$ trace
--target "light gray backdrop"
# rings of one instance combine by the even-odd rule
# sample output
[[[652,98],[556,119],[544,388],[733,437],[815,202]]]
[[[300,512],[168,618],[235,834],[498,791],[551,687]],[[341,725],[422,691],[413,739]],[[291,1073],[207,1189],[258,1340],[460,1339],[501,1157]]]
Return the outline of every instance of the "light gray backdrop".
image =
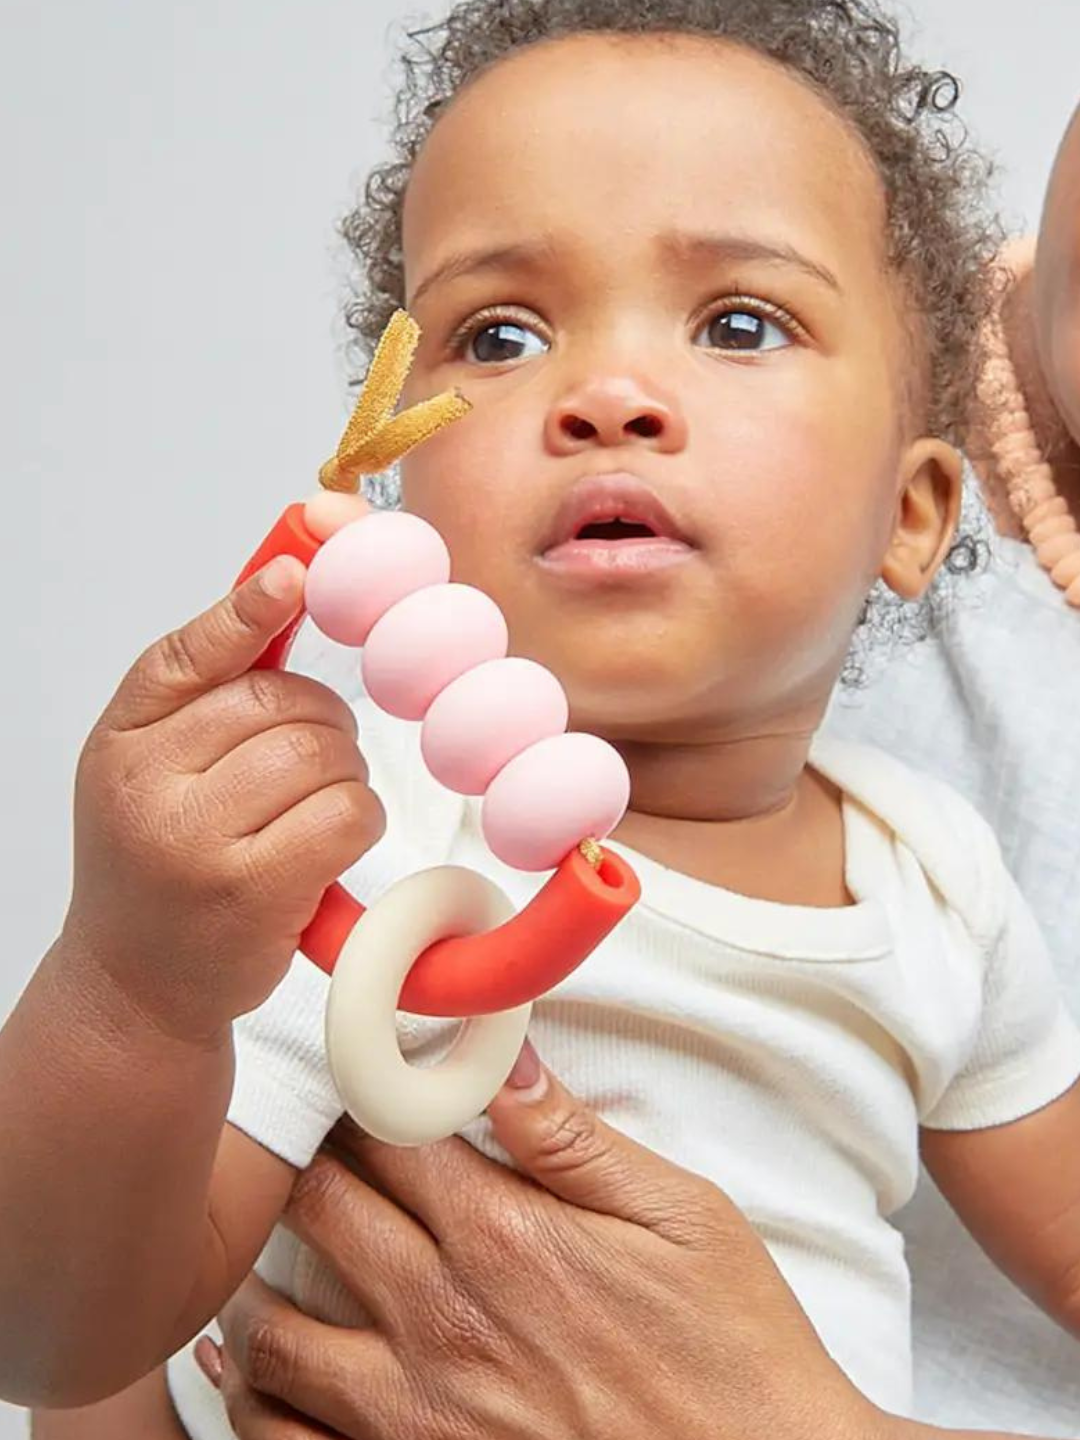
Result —
[[[0,956],[0,1021],[62,920],[69,884],[71,780],[81,740],[123,671],[147,642],[214,600],[284,504],[312,490],[317,465],[333,448],[347,405],[334,328],[343,268],[332,226],[380,149],[389,25],[425,12],[392,0],[50,0],[0,0],[0,492],[3,502],[0,590],[6,633],[1,714],[3,911],[11,926]],[[1080,93],[1078,0],[916,0],[910,8],[919,56],[954,68],[967,82],[966,110],[975,133],[1000,157],[1006,214],[1017,228],[1035,223],[1055,144]],[[24,1433],[23,1413],[0,1402],[0,1440]]]

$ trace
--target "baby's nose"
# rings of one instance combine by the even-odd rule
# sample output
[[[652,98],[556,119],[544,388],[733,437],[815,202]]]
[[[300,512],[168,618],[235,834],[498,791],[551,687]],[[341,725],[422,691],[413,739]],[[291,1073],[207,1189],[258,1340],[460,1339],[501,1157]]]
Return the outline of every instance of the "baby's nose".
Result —
[[[644,443],[658,450],[678,450],[686,444],[686,425],[680,409],[675,402],[656,387],[643,384],[635,379],[608,377],[588,380],[566,392],[552,408],[547,421],[547,440],[553,450],[563,453],[595,445],[612,446]]]

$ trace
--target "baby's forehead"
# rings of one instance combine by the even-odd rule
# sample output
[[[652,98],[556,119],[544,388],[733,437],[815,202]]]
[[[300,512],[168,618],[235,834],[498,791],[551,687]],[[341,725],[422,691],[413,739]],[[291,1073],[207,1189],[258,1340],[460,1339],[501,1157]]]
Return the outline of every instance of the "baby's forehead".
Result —
[[[624,151],[635,143],[641,163],[655,151],[688,165],[735,145],[746,152],[770,152],[775,165],[797,154],[804,164],[846,179],[855,174],[881,184],[878,171],[862,137],[828,96],[789,68],[763,54],[721,38],[696,35],[579,34],[538,42],[511,53],[480,72],[444,106],[420,153],[463,145],[505,154],[528,140],[527,151],[516,150],[517,165],[530,163],[537,150],[572,148],[571,152],[624,134]]]
[[[420,151],[405,197],[403,235],[407,266],[455,236],[532,236],[562,232],[603,237],[605,225],[623,238],[638,228],[644,236],[670,230],[758,232],[840,253],[860,250],[880,273],[884,239],[884,190],[876,168],[854,129],[808,85],[771,60],[724,42],[698,37],[592,36],[574,36],[528,47],[484,71],[448,105]]]

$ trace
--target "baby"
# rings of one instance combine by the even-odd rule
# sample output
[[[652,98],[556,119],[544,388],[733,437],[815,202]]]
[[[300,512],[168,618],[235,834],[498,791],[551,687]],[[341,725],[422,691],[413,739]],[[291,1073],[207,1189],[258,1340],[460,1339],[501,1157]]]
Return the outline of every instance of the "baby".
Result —
[[[891,28],[862,3],[470,0],[451,14],[436,97],[414,95],[403,167],[386,170],[351,238],[370,264],[371,288],[352,319],[369,342],[400,303],[424,328],[405,400],[460,386],[473,410],[402,463],[403,502],[447,539],[457,578],[489,592],[508,618],[512,649],[553,669],[570,695],[572,724],[617,746],[632,774],[631,807],[613,839],[643,880],[642,905],[536,1012],[532,1033],[543,1059],[620,1128],[722,1186],[750,1217],[837,1362],[876,1404],[902,1414],[911,1402],[907,1268],[889,1216],[913,1193],[919,1154],[985,1249],[1063,1324],[1079,1328],[1080,1038],[1055,994],[1042,944],[984,823],[952,793],[877,752],[815,735],[875,585],[916,603],[951,552],[960,504],[959,433],[993,230],[978,219],[966,158],[941,147],[939,77],[902,69]],[[143,1375],[194,1337],[262,1252],[290,1188],[341,1110],[321,1051],[326,978],[292,951],[323,890],[341,871],[366,903],[404,873],[450,861],[487,873],[521,906],[539,883],[494,861],[479,835],[476,804],[443,790],[423,772],[415,730],[357,698],[362,758],[348,706],[306,677],[244,673],[299,605],[300,568],[286,563],[151,648],[127,675],[83,751],[76,796],[74,894],[63,930],[0,1037],[0,1101],[10,1126],[0,1202],[8,1242],[0,1267],[0,1393],[25,1405],[83,1405]],[[350,1319],[316,1260],[276,1231],[262,1273],[315,1312]],[[173,1392],[193,1436],[228,1434],[227,1423],[184,1404],[180,1370]],[[434,1041],[412,1024],[403,1040],[422,1051]]]

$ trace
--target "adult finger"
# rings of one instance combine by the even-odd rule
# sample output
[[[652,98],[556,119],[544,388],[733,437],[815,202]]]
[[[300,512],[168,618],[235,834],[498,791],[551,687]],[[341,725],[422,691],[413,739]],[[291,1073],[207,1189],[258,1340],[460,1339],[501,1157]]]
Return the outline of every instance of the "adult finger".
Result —
[[[152,644],[129,670],[102,717],[102,723],[115,731],[141,728],[177,711],[194,698],[247,671],[270,642],[296,614],[302,602],[305,569],[299,560],[285,554],[277,557],[224,598],[185,625]]]
[[[392,1146],[363,1135],[359,1130],[339,1127],[334,1133],[340,1147],[351,1156],[358,1174],[395,1207],[408,1211],[440,1242],[461,1233],[463,1223],[474,1221],[484,1207],[499,1208],[509,1189],[520,1195],[535,1188],[507,1167],[487,1158],[462,1138],[456,1136],[421,1147]]]
[[[374,1427],[392,1411],[403,1385],[399,1366],[384,1338],[375,1330],[346,1329],[324,1323],[302,1313],[252,1273],[218,1316],[226,1354],[241,1380],[263,1400],[272,1399],[286,1403],[302,1415],[329,1428],[331,1435],[344,1430],[355,1440],[388,1434]],[[371,1428],[356,1428],[356,1417],[371,1416]],[[234,1380],[235,1392],[242,1393]]]
[[[739,1221],[738,1211],[714,1185],[667,1160],[606,1124],[542,1065],[528,1040],[509,1080],[488,1107],[494,1133],[521,1171],[554,1195],[582,1209],[628,1221],[674,1243],[692,1247],[716,1241],[718,1221]]]
[[[226,1350],[221,1349],[219,1362],[220,1374],[214,1383],[221,1395],[231,1430],[242,1440],[340,1440],[340,1433],[302,1415],[284,1402],[259,1394],[246,1381]]]
[[[428,1231],[403,1209],[367,1184],[342,1161],[325,1148],[298,1174],[282,1219],[284,1224],[323,1259],[344,1284],[351,1297],[370,1314],[384,1332],[394,1334],[398,1318],[415,1304],[428,1276],[441,1265],[437,1245]]]

